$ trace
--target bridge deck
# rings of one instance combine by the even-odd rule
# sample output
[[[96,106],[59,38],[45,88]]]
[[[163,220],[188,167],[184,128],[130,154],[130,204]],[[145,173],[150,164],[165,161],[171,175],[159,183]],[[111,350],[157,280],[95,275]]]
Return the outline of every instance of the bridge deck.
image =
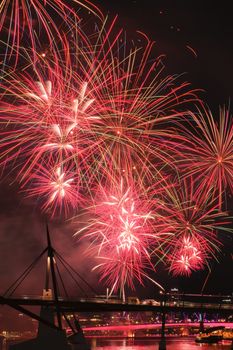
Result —
[[[182,301],[174,302],[168,302],[163,305],[148,305],[128,303],[117,303],[109,301],[107,302],[101,301],[95,302],[75,300],[59,300],[58,303],[63,312],[87,312],[100,311],[104,312],[119,311],[149,311],[160,312],[164,310],[167,312],[172,311],[194,311],[215,312],[219,312],[222,314],[233,314],[233,304],[213,303],[203,303]],[[12,306],[15,305],[27,306],[25,305],[34,306],[41,306],[46,305],[52,307],[56,306],[55,300],[49,300],[26,298],[8,298],[0,297],[0,304]]]

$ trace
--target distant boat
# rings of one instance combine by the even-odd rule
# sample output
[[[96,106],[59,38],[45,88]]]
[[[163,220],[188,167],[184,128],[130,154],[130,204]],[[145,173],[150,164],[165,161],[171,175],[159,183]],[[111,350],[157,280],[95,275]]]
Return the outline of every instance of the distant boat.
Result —
[[[217,343],[223,339],[223,330],[226,328],[223,326],[219,326],[217,327],[212,327],[205,330],[205,332],[202,332],[196,337],[195,342],[198,343],[208,343],[210,344]]]
[[[223,333],[223,340],[232,340],[233,342],[233,329],[228,328],[224,330]]]

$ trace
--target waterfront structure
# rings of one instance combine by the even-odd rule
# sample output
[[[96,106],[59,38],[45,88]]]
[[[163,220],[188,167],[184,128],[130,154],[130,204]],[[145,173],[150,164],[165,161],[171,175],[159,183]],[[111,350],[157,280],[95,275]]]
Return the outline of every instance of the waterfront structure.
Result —
[[[83,349],[89,349],[75,313],[84,311],[91,312],[127,311],[152,312],[159,312],[161,315],[161,340],[159,346],[160,350],[166,350],[166,339],[165,335],[166,319],[167,312],[196,311],[202,314],[207,311],[214,313],[233,314],[233,306],[231,300],[227,305],[220,296],[192,295],[176,294],[175,300],[171,297],[170,293],[164,293],[160,295],[160,303],[156,302],[140,302],[138,298],[129,298],[128,303],[109,298],[108,300],[98,298],[89,298],[77,300],[69,299],[68,293],[65,299],[61,298],[58,292],[58,283],[55,266],[55,258],[63,259],[54,249],[51,244],[49,232],[47,226],[47,237],[48,245],[36,260],[36,264],[42,256],[47,255],[46,281],[42,297],[37,299],[29,298],[20,299],[12,298],[12,293],[9,291],[15,290],[22,280],[24,280],[35,264],[35,261],[25,271],[16,282],[10,287],[5,295],[0,297],[0,304],[6,304],[23,313],[39,321],[39,325],[36,338],[19,344],[12,345],[10,350],[40,350],[46,346],[60,350],[70,350],[70,343],[81,344]],[[39,316],[24,308],[25,305],[36,305],[41,306],[41,311]],[[67,337],[63,324],[63,318],[72,332],[71,336]],[[70,313],[74,315],[73,323],[67,316]],[[200,318],[200,326],[202,326],[204,319]],[[52,289],[49,282],[50,278],[52,282]],[[208,298],[212,298],[212,303],[209,302]]]

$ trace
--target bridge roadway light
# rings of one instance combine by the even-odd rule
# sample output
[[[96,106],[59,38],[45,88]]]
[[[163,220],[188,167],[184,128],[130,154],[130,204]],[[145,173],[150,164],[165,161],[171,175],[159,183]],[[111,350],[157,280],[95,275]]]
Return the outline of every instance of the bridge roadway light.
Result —
[[[43,289],[43,294],[42,299],[45,300],[51,300],[53,299],[52,294],[52,289]]]

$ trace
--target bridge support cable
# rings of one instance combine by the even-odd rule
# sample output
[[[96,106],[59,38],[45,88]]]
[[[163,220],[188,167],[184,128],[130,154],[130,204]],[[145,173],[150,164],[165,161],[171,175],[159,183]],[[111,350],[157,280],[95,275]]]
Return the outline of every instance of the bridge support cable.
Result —
[[[40,260],[47,251],[47,248],[41,252],[41,253],[25,270],[10,286],[4,293],[3,295],[4,297],[8,296],[8,297],[13,295],[13,294],[16,290],[23,282]]]
[[[60,263],[79,289],[83,292],[86,297],[88,297],[88,296],[84,288],[78,282],[77,278],[75,278],[74,274],[75,270],[55,251],[54,250],[54,254],[56,258]],[[67,324],[71,329],[74,337],[78,334],[79,337],[81,333],[84,341],[85,338],[81,327],[74,311],[73,314],[72,312],[75,325],[75,328],[72,324],[68,318],[65,312],[61,312]],[[65,295],[67,299],[68,300],[70,296],[68,292],[62,277],[58,264],[56,264],[56,271],[58,276]],[[93,292],[94,290],[83,278],[83,281]],[[78,277],[82,279],[82,277],[77,273]],[[77,325],[78,323],[78,327],[77,329]]]
[[[48,256],[51,255],[49,265],[51,269],[53,284],[54,295],[55,299],[58,324],[62,327],[61,317],[61,313],[62,314],[68,325],[72,330],[73,333],[75,333],[75,330],[71,323],[63,311],[62,313],[59,305],[59,301],[58,294],[61,294],[59,290],[59,284],[60,284],[66,297],[68,300],[70,296],[68,292],[61,274],[60,269],[57,263],[58,260],[64,269],[75,283],[77,287],[81,290],[86,297],[89,297],[85,290],[78,281],[74,274],[95,294],[97,294],[95,290],[91,286],[77,271],[73,269],[71,265],[52,247],[49,233],[47,224],[47,229],[48,251]],[[78,322],[77,316],[73,312],[74,322]],[[47,274],[46,281],[49,281],[49,274],[47,268]],[[57,299],[55,296],[55,290],[57,295]],[[54,276],[53,274],[53,270],[54,268]],[[59,320],[60,317],[60,322]]]
[[[65,313],[62,313],[65,320],[67,324],[70,328],[71,329],[73,334],[77,332],[76,331],[74,327],[70,321]]]
[[[62,286],[66,297],[68,301],[69,297],[69,296],[66,286],[65,288],[65,284],[62,278],[62,276],[59,268],[57,264],[56,265],[56,270],[60,280]],[[64,318],[66,321],[66,322],[71,329],[73,333],[76,333],[75,329],[66,315],[66,313],[62,312],[62,314]],[[76,322],[77,320],[75,313],[73,313],[73,317]]]
[[[68,300],[69,298],[70,297],[66,287],[65,288],[65,284],[62,278],[62,276],[59,268],[57,264],[56,265],[56,270],[60,280],[60,282],[62,286],[63,290],[65,294],[66,299]],[[68,325],[72,330],[73,333],[75,333],[75,330],[71,323],[64,312],[62,312],[62,314],[66,321]],[[73,317],[75,321],[79,321],[78,320],[76,316],[75,313],[73,313]],[[69,273],[70,271],[67,269],[65,270]],[[75,281],[78,283],[76,280]],[[80,288],[82,289],[81,286]]]
[[[49,322],[45,319],[43,319],[38,315],[27,309],[26,309],[13,300],[8,299],[1,296],[0,297],[0,303],[4,305],[7,305],[16,310],[28,316],[33,319],[38,320],[36,321],[41,322],[47,326],[56,330],[59,330],[59,328],[55,325],[54,324]]]
[[[78,273],[61,255],[57,252],[55,251],[56,256],[66,269],[68,271],[72,272],[74,274],[72,278],[77,282],[77,279],[75,279],[74,275],[76,275],[89,289],[91,291],[95,294],[94,295],[98,294],[96,290]],[[80,289],[80,284],[79,287]]]
[[[50,236],[48,224],[46,226],[47,242],[47,246],[20,275],[9,287],[5,292],[3,296],[0,296],[0,304],[4,304],[9,306],[38,321],[40,323],[60,331],[62,330],[62,316],[63,316],[70,328],[75,332],[75,329],[70,322],[65,314],[65,312],[60,300],[60,292],[64,292],[64,293],[68,301],[69,298],[69,294],[61,274],[59,267],[65,268],[65,270],[81,292],[87,297],[88,297],[87,289],[95,295],[98,294],[91,285],[74,269],[72,267],[52,246]],[[45,288],[43,292],[43,297],[35,299],[29,297],[21,299],[19,298],[14,298],[13,295],[17,289],[24,281],[45,255],[47,259],[46,265]],[[40,315],[26,309],[21,305],[41,305],[41,311]],[[50,321],[53,319],[46,319],[42,318],[43,310],[56,314],[56,322]],[[76,316],[74,313],[74,321],[78,321]],[[57,265],[59,261],[60,266]]]
[[[59,268],[57,264],[55,265],[56,269],[56,274],[58,275],[59,281],[63,290],[64,294],[65,294],[65,298],[68,300],[69,299],[69,295],[66,286],[65,288],[65,284],[64,282]],[[61,296],[62,293],[61,291],[58,286],[58,291]],[[59,286],[59,283],[58,284]]]
[[[205,288],[210,276],[212,271],[209,266],[208,264],[208,273],[204,281],[201,291],[201,295],[203,295]]]
[[[60,270],[57,264],[56,265],[56,270],[60,280],[60,282],[63,288],[63,290],[68,301],[69,298],[69,295],[67,289],[63,280],[62,277]],[[74,326],[72,325],[70,321],[66,315],[66,313],[62,312],[62,314],[68,325],[71,329],[74,335],[74,333],[76,333]],[[74,321],[77,321],[78,323],[78,320],[74,312],[73,315]],[[68,273],[71,272],[67,269],[66,270]],[[75,280],[77,283],[78,284],[77,280],[75,278]],[[81,290],[83,289],[80,286]]]
[[[88,295],[85,290],[80,284],[77,280],[72,272],[66,265],[62,259],[60,259],[60,256],[56,251],[55,254],[56,257],[64,268],[65,270],[69,275],[74,282],[76,286],[77,286],[79,290],[81,290],[85,297],[88,297]]]

